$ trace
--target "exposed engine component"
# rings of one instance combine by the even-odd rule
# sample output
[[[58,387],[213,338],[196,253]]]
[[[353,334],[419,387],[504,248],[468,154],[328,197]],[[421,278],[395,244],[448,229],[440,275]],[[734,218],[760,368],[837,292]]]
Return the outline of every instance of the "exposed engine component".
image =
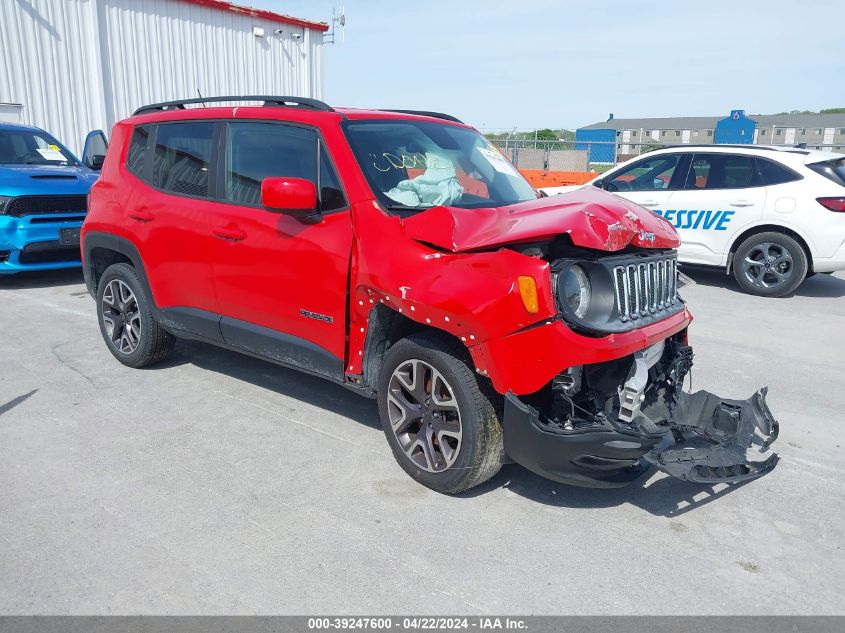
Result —
[[[766,452],[778,436],[778,424],[765,404],[766,388],[744,401],[721,398],[704,390],[691,394],[683,391],[684,379],[692,367],[693,352],[679,334],[625,358],[603,363],[574,367],[556,377],[549,389],[521,398],[508,394],[506,404],[506,451],[520,463],[558,481],[591,486],[624,485],[651,464],[674,477],[701,483],[736,482],[761,476],[775,467],[779,457],[774,452],[761,460],[755,456]],[[583,469],[594,470],[593,477],[583,474]]]

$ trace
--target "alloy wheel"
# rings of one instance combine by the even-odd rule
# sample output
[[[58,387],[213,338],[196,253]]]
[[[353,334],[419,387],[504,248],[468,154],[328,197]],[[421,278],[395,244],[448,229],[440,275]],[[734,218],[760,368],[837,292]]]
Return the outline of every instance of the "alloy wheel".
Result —
[[[776,243],[766,242],[752,246],[741,263],[745,277],[755,286],[763,288],[773,288],[785,284],[790,278],[794,269],[792,255],[785,247]]]
[[[111,344],[119,351],[124,354],[131,354],[139,347],[141,340],[141,317],[137,299],[132,291],[126,283],[119,279],[113,279],[106,286],[102,299],[102,316],[107,334]]]
[[[442,472],[452,466],[457,458],[461,447],[462,431],[460,410],[452,387],[440,372],[427,362],[417,359],[410,359],[401,363],[393,372],[388,384],[387,407],[391,428],[400,446],[410,460],[418,467],[429,472]]]

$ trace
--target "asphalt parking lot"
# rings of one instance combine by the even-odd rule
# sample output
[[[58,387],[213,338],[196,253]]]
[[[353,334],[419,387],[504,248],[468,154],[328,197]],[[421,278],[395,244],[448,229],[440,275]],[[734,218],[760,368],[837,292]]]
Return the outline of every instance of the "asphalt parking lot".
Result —
[[[696,317],[690,336],[696,352],[692,386],[743,399],[763,384],[770,387],[769,404],[782,424],[777,447],[783,460],[769,476],[740,486],[701,487],[653,474],[622,490],[583,490],[548,482],[512,464],[484,486],[456,499],[438,495],[409,480],[394,461],[378,425],[376,404],[332,384],[203,344],[181,341],[172,360],[155,369],[131,370],[115,362],[104,345],[78,270],[0,279],[0,614],[418,613],[623,614],[845,614],[845,543],[843,420],[845,408],[845,274],[817,275],[788,299],[760,299],[739,293],[733,281],[714,271],[688,271],[698,283],[682,290]]]

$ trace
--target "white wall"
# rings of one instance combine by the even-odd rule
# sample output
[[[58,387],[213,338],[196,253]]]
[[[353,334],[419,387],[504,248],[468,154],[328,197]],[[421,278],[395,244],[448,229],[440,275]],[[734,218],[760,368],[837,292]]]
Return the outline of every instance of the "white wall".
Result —
[[[0,40],[3,44],[0,62],[0,102],[22,103],[21,120],[46,129],[79,154],[87,131],[99,128],[107,129],[143,104],[174,99],[216,95],[271,94],[320,98],[322,91],[321,58],[322,32],[175,0],[0,0]],[[264,28],[264,38],[253,36],[253,27]]]
[[[92,52],[91,42],[96,36],[92,14],[94,0],[0,0],[0,102],[21,103],[21,122],[39,126],[49,131],[72,149],[80,149],[86,132],[105,122],[97,88],[97,61]]]

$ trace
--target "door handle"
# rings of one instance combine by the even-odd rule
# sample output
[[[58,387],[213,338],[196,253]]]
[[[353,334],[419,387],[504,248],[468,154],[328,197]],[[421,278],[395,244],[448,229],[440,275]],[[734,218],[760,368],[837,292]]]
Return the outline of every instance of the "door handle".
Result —
[[[643,206],[659,206],[660,202],[652,200],[648,200],[640,203]]]
[[[214,236],[223,239],[233,241],[239,241],[245,239],[246,233],[237,227],[231,226],[227,226],[225,227],[214,227],[213,232]]]
[[[753,204],[755,203],[745,200],[735,200],[737,201],[732,201],[729,203],[731,206],[740,207],[747,207],[755,205]]]
[[[152,221],[154,218],[154,216],[148,212],[144,210],[133,210],[128,213],[129,217],[137,221],[146,223]]]

